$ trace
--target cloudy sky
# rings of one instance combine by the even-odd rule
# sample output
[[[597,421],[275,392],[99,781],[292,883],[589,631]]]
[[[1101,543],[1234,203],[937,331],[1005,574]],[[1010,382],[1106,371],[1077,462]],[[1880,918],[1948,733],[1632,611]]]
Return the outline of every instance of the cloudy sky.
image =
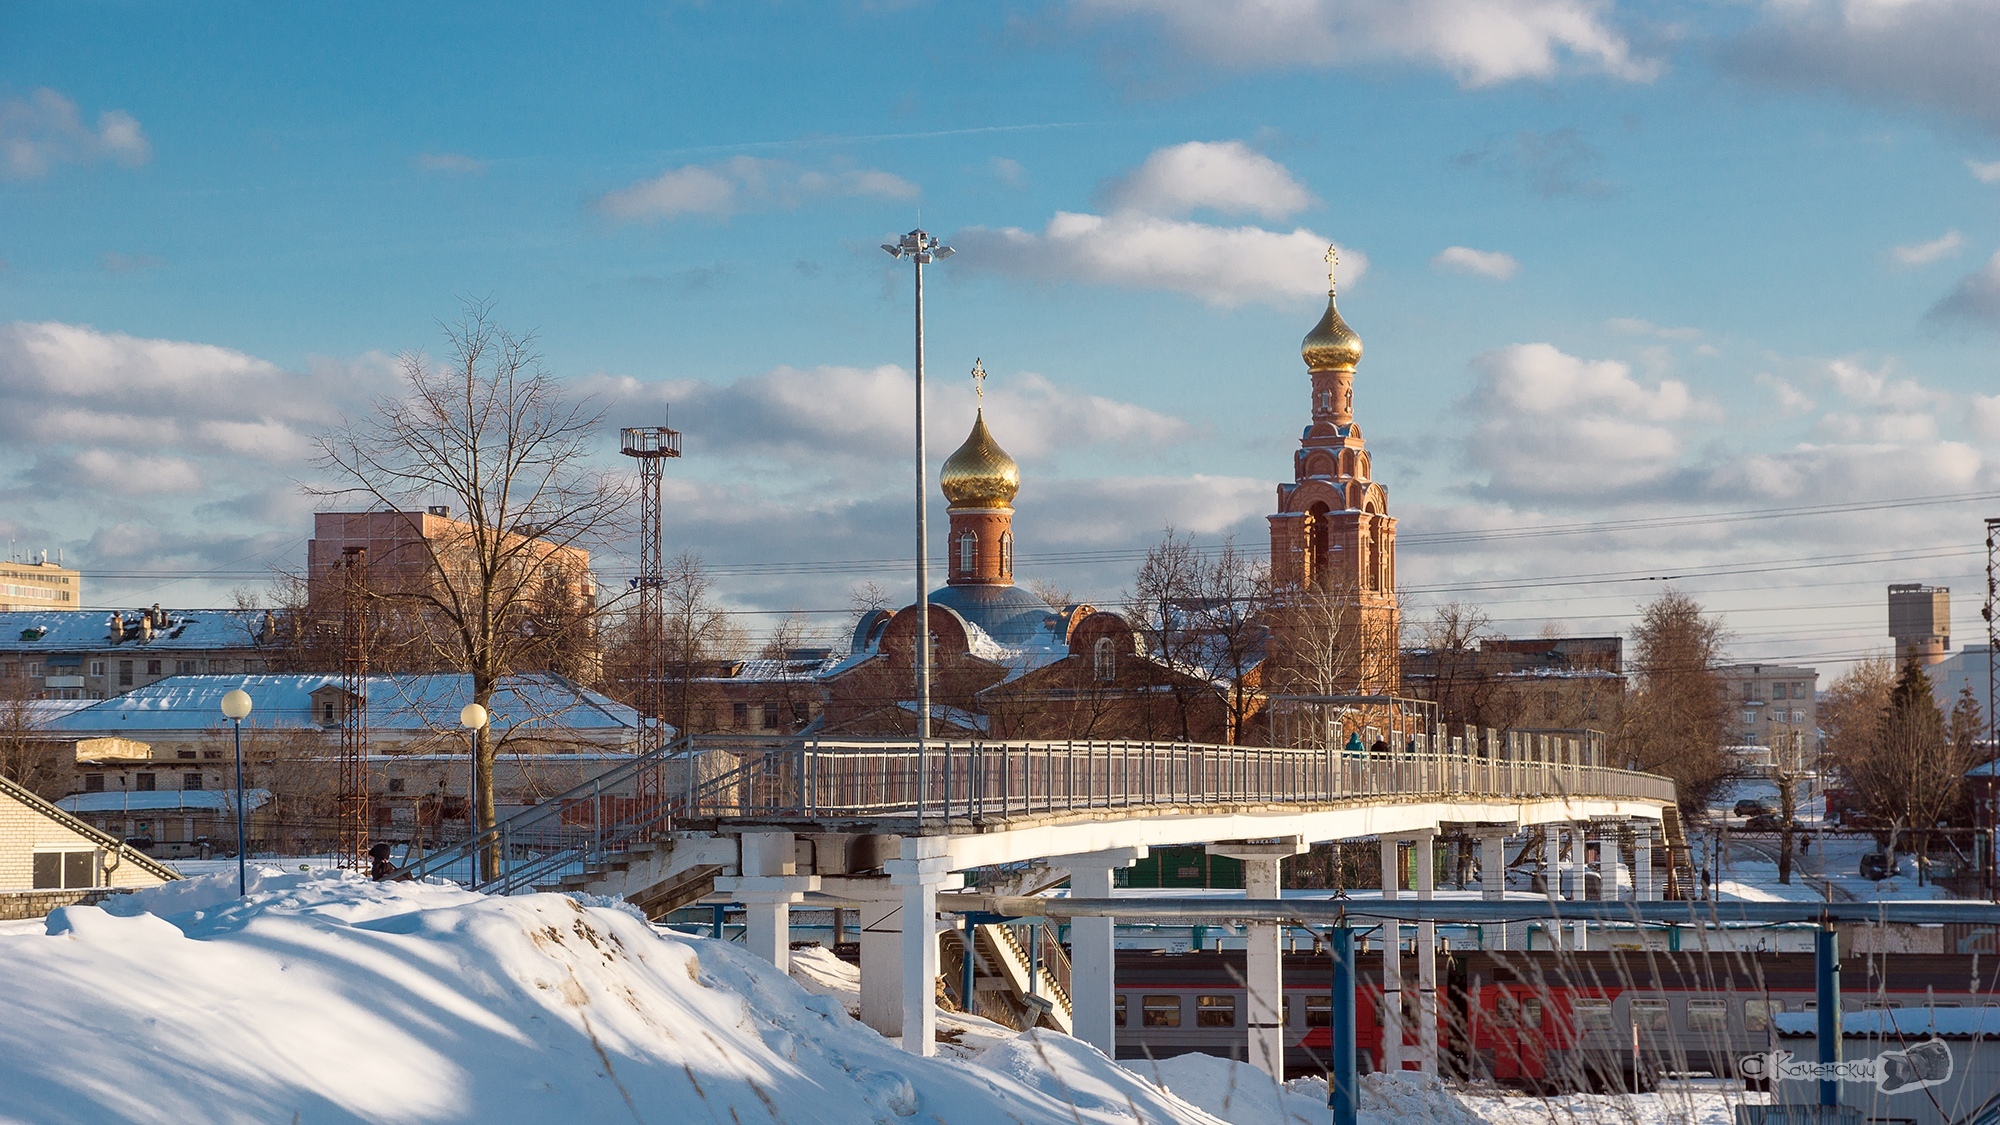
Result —
[[[0,530],[15,553],[55,551],[86,569],[89,604],[212,604],[301,558],[314,503],[302,494],[311,435],[395,391],[394,357],[439,346],[439,324],[472,297],[538,339],[547,367],[633,425],[671,411],[688,455],[669,469],[668,548],[698,551],[754,630],[789,607],[842,616],[857,582],[909,583],[909,272],[876,247],[920,221],[960,250],[928,275],[934,458],[948,454],[970,424],[972,360],[984,359],[993,431],[1023,463],[1019,568],[1085,599],[1110,601],[1128,584],[1135,554],[1165,526],[1257,547],[1309,403],[1297,341],[1319,314],[1326,243],[1343,247],[1342,310],[1367,343],[1355,403],[1401,523],[1401,578],[1412,617],[1442,600],[1478,601],[1508,633],[1621,631],[1668,578],[1726,615],[1739,657],[1837,665],[1884,642],[1884,582],[1951,585],[1960,640],[1979,632],[1982,517],[2000,513],[2000,6],[1967,0],[1620,3],[1586,0],[1051,0],[1024,4],[505,5],[43,5],[11,8],[0,44]],[[608,585],[631,574],[629,541],[599,552]]]

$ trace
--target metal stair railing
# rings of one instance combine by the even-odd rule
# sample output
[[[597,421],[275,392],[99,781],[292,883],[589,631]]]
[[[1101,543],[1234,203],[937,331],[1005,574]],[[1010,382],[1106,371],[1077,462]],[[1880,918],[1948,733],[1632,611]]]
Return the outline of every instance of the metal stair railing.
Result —
[[[451,848],[439,851],[397,873],[412,878],[446,878],[485,892],[503,894],[556,881],[564,875],[584,872],[672,827],[673,820],[712,789],[733,789],[760,765],[753,760],[705,779],[698,776],[707,760],[694,738],[682,738],[658,750],[631,760],[507,818]],[[647,771],[682,774],[678,787],[668,779],[646,788],[663,795],[653,802],[640,800],[638,782]],[[490,870],[479,871],[482,856]]]

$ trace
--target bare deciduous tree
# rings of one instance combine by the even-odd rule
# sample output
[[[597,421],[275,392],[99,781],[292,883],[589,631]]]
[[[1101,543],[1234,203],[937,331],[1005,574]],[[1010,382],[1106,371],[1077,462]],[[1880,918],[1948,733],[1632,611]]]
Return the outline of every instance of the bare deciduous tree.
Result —
[[[1462,601],[1440,605],[1416,627],[1416,645],[1421,651],[1425,678],[1412,677],[1410,668],[1404,668],[1408,693],[1437,702],[1441,721],[1454,730],[1464,726],[1501,726],[1512,725],[1495,714],[1495,680],[1479,648],[1481,640],[1494,636],[1489,616],[1479,607]]]
[[[698,722],[696,681],[705,673],[704,665],[740,656],[748,645],[745,633],[714,597],[713,583],[699,554],[684,551],[666,563],[662,593],[666,619],[664,633],[668,718],[683,734],[696,732],[706,725]]]
[[[1250,721],[1260,706],[1261,694],[1255,674],[1264,658],[1268,628],[1265,612],[1269,598],[1268,574],[1258,561],[1240,551],[1231,537],[1219,549],[1205,552],[1170,526],[1150,549],[1135,576],[1133,589],[1126,599],[1128,617],[1149,641],[1155,659],[1177,674],[1172,685],[1182,722],[1181,738],[1190,738],[1206,693],[1219,691],[1227,702],[1230,742],[1244,743]]]
[[[1718,669],[1725,635],[1721,620],[1708,617],[1699,603],[1680,591],[1669,589],[1643,608],[1641,621],[1634,633],[1635,692],[1626,709],[1619,739],[1618,759],[1636,762],[1639,769],[1673,777],[1683,810],[1703,809],[1729,773],[1729,764],[1723,750],[1730,710]]]
[[[1960,742],[1950,737],[1922,663],[1913,657],[1905,662],[1890,690],[1868,752],[1848,756],[1841,764],[1865,809],[1891,826],[1891,845],[1906,831],[1912,838],[1921,880],[1926,875],[1930,836],[1955,805],[1963,789],[1964,775],[1973,763],[1973,745],[1970,736]],[[1977,730],[1976,702],[1970,728]]]
[[[473,302],[444,330],[450,353],[441,363],[417,352],[401,357],[402,395],[380,401],[371,417],[345,424],[318,439],[316,465],[339,483],[307,490],[310,495],[402,511],[450,500],[455,528],[443,536],[423,539],[425,578],[371,590],[371,597],[407,614],[435,666],[470,675],[473,700],[487,706],[502,676],[551,663],[550,598],[589,608],[583,591],[589,575],[568,573],[566,548],[584,548],[604,539],[629,506],[631,487],[626,478],[593,469],[603,412],[588,399],[573,400],[543,367],[531,336],[514,336],[493,321],[488,304]],[[482,740],[477,815],[482,828],[494,824],[492,763],[501,739]],[[555,623],[558,632],[590,626],[586,618]]]

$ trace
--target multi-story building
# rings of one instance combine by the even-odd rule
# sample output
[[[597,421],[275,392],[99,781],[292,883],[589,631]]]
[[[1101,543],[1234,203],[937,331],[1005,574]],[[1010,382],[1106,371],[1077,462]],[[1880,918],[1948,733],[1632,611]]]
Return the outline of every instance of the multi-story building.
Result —
[[[260,611],[172,610],[155,606],[111,613],[100,621],[95,614],[53,611],[0,613],[0,697],[60,700],[99,700],[114,697],[174,676],[213,674],[255,674],[264,672],[280,645],[273,615]]]
[[[307,543],[307,595],[316,604],[336,595],[346,580],[346,567],[361,550],[367,589],[378,594],[419,593],[433,588],[443,576],[471,573],[471,559],[480,550],[479,533],[471,523],[452,517],[448,507],[439,505],[422,511],[320,512],[314,516],[314,537]],[[542,540],[539,528],[524,524],[502,533],[501,547],[515,568],[502,580],[520,582],[564,609],[587,610],[594,607],[597,593],[588,550]]]
[[[1738,745],[1779,749],[1792,745],[1791,737],[1798,734],[1801,746],[1809,751],[1816,743],[1817,719],[1816,710],[1817,672],[1815,668],[1772,664],[1739,664],[1718,668],[1736,725],[1734,739]]]
[[[1950,592],[1948,588],[1927,586],[1920,584],[1891,584],[1887,593],[1888,631],[1895,643],[1898,663],[1903,662],[1914,656],[1926,665],[1936,664],[1945,658],[1950,649]]]
[[[1627,684],[1622,661],[1622,637],[1566,638],[1482,638],[1476,651],[1448,652],[1414,649],[1403,653],[1403,681],[1406,694],[1440,702],[1451,720],[1504,728],[1617,730],[1621,722]]]
[[[39,561],[11,560],[0,562],[0,613],[16,611],[74,611],[81,608],[81,572],[48,562],[44,551]]]

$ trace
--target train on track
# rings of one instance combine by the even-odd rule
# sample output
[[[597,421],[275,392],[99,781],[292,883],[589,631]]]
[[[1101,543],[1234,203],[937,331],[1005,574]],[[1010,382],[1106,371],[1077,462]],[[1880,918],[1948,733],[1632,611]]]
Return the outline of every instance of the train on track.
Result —
[[[1440,1067],[1449,1076],[1548,1090],[1627,1090],[1648,1088],[1664,1074],[1740,1077],[1738,1060],[1774,1049],[1774,1016],[1814,1009],[1816,969],[1810,953],[1482,951],[1440,953],[1437,976]],[[1114,1019],[1120,1059],[1162,1058],[1189,1052],[1244,1059],[1247,1045],[1243,954],[1119,952],[1117,960]],[[2000,958],[1965,955],[1893,954],[1842,960],[1842,1009],[2000,1007]],[[1331,1047],[1331,961],[1326,955],[1295,953],[1283,957],[1287,1076],[1326,1073]],[[1384,1043],[1381,955],[1358,957],[1355,1036],[1363,1072],[1381,1069]],[[1418,1044],[1417,961],[1406,955],[1401,969],[1405,1067],[1414,1067]]]

